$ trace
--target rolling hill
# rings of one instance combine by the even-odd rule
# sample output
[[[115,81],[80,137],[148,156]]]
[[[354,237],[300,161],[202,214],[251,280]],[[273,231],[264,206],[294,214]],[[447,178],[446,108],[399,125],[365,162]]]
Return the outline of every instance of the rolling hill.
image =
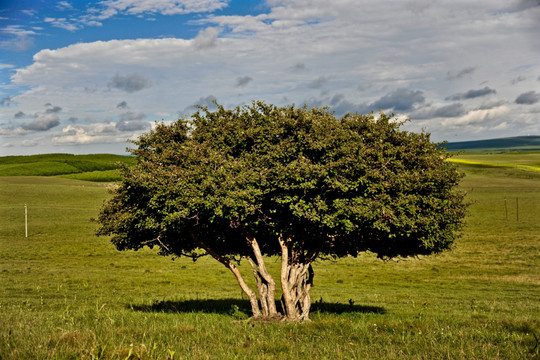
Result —
[[[480,153],[490,153],[513,152],[521,152],[540,151],[540,136],[521,136],[519,137],[499,138],[473,141],[455,142],[450,142],[442,146],[444,146],[448,151],[462,151]]]

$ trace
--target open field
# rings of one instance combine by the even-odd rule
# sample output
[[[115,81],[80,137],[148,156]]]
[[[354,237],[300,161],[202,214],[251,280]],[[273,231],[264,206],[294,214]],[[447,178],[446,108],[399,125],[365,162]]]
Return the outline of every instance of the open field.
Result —
[[[310,323],[298,324],[255,323],[245,320],[249,306],[230,272],[214,260],[204,258],[195,263],[189,260],[158,257],[153,250],[119,252],[104,238],[97,238],[92,234],[97,225],[90,222],[107,196],[107,184],[54,177],[0,177],[0,359],[217,359],[352,359],[540,359],[540,172],[514,165],[540,166],[540,154],[465,155],[455,158],[467,175],[461,185],[473,203],[464,233],[452,251],[433,257],[383,262],[370,255],[314,264],[315,286],[312,291],[314,306]],[[28,239],[24,230],[24,204],[28,205]],[[270,260],[271,271],[277,274],[279,262]],[[247,274],[249,269],[243,263],[242,270]]]
[[[488,168],[492,175],[495,173],[503,177],[536,178],[540,171],[540,153],[521,153],[516,152],[512,153],[490,154],[471,154],[467,153],[458,155],[451,158],[448,160],[466,168],[468,174],[481,174]]]
[[[136,161],[134,157],[106,154],[82,155],[60,154],[45,154],[41,155],[21,156],[12,156],[0,157],[0,176],[59,176],[81,180],[107,182],[119,180],[119,175],[116,171],[121,164],[130,164]]]

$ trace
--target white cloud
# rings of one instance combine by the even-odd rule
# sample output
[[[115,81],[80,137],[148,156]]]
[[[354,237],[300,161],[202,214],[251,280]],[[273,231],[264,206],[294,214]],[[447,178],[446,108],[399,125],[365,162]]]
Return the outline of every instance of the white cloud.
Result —
[[[4,39],[0,41],[0,48],[4,48],[23,51],[29,49],[33,44],[33,36],[38,34],[32,30],[28,30],[19,25],[8,25],[0,29],[0,33]]]
[[[244,87],[254,79],[249,76],[240,76],[242,77],[238,77],[236,81],[236,87]]]
[[[73,6],[67,1],[59,1],[56,5],[57,9],[62,10],[69,10],[73,9]]]
[[[143,89],[151,86],[151,81],[143,77],[136,73],[125,75],[116,74],[110,81],[109,84],[110,87],[122,90],[130,93],[139,91]]]
[[[101,15],[108,16],[109,14],[124,13],[133,15],[145,13],[157,13],[165,15],[170,15],[191,13],[208,12],[218,10],[227,6],[229,0],[143,0],[105,0],[100,3],[104,8]]]
[[[65,18],[56,18],[46,17],[43,22],[49,23],[54,26],[60,28],[62,28],[69,31],[75,31],[80,29],[81,25],[76,23],[72,21],[70,21]]]
[[[278,104],[289,103],[332,106],[337,112],[378,110],[381,106],[412,118],[411,126],[424,127],[440,139],[447,137],[450,129],[460,136],[468,136],[473,131],[485,130],[519,132],[518,121],[527,121],[531,130],[533,115],[525,113],[536,106],[536,96],[524,97],[531,105],[516,104],[515,99],[537,87],[540,64],[530,60],[539,58],[539,52],[527,42],[535,25],[535,9],[509,9],[505,0],[431,3],[417,0],[402,3],[370,1],[359,7],[357,0],[339,0],[334,2],[297,0],[283,1],[271,0],[266,3],[270,10],[260,15],[202,16],[192,26],[206,26],[192,39],[165,38],[100,41],[76,44],[52,50],[44,49],[35,54],[31,65],[17,69],[11,84],[28,89],[13,97],[8,113],[1,113],[4,133],[23,135],[13,113],[35,114],[47,103],[62,107],[59,125],[50,129],[55,144],[80,144],[121,142],[145,129],[154,120],[172,121],[177,113],[192,112],[194,104],[216,99],[226,106],[244,104],[255,98]],[[98,22],[119,14],[171,14],[188,11],[201,13],[223,8],[227,1],[138,1],[117,0],[103,2],[82,20]],[[84,124],[69,122],[69,118],[85,119],[90,116],[93,120]],[[520,76],[526,80],[507,86]]]
[[[194,42],[194,46],[198,49],[202,49],[212,47],[216,45],[217,37],[219,33],[219,29],[211,27],[209,27],[199,32],[198,36],[192,41]]]
[[[469,112],[465,115],[458,118],[446,119],[441,122],[443,126],[453,127],[457,127],[465,125],[484,124],[495,121],[495,122],[500,121],[502,122],[502,116],[510,112],[510,108],[506,106],[501,106],[493,109],[481,110],[473,110]]]

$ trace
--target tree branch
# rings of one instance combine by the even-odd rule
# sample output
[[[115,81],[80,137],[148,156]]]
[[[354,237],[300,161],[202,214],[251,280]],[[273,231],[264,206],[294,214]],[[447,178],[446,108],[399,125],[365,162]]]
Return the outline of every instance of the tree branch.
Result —
[[[143,245],[146,245],[153,242],[158,242],[163,248],[169,252],[170,252],[170,250],[161,240],[161,238],[162,234],[160,233],[155,239],[149,240],[142,242]]]

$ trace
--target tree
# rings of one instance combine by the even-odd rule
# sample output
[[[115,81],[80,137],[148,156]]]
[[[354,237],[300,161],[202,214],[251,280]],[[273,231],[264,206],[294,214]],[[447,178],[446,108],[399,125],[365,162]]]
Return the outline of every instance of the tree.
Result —
[[[350,114],[338,119],[325,108],[278,107],[260,102],[230,110],[219,106],[214,112],[203,107],[188,119],[181,119],[171,124],[157,123],[154,130],[140,136],[131,152],[137,159],[136,166],[123,168],[122,180],[100,212],[98,235],[112,235],[112,241],[119,250],[158,246],[160,255],[177,257],[211,255],[230,270],[249,299],[254,317],[307,320],[311,304],[310,295],[314,275],[312,264],[316,259],[355,256],[368,250],[383,259],[433,254],[450,248],[460,229],[465,212],[464,194],[456,190],[461,175],[447,159],[449,155],[425,133],[413,133],[400,130],[402,124],[381,112],[379,116]],[[266,256],[281,256],[281,310],[276,304],[276,282],[265,266]],[[242,258],[250,263],[258,288],[252,290],[236,266]]]

